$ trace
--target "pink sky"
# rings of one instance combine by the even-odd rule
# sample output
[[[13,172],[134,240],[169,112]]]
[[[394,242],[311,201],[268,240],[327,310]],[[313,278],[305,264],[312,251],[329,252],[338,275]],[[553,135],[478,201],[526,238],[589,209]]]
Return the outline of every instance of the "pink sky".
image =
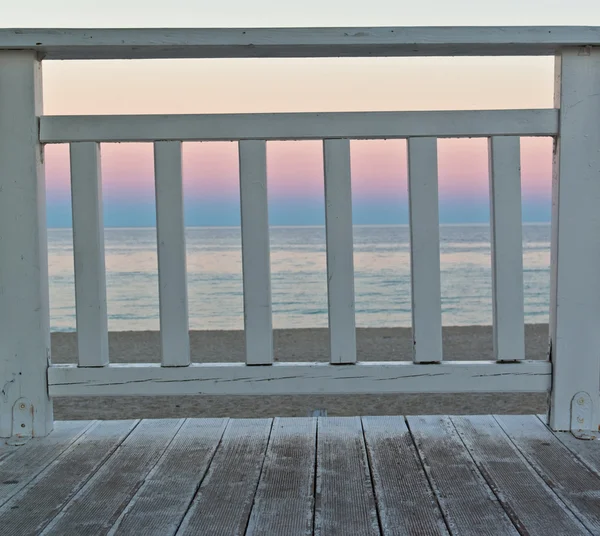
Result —
[[[370,59],[267,60],[195,60],[108,62],[49,62],[44,65],[45,114],[198,113],[315,111],[552,108],[552,60],[548,58],[374,58]],[[354,141],[351,146],[354,199],[374,200],[401,195],[406,191],[406,148],[404,140],[386,141]],[[271,199],[322,197],[323,188],[321,146],[320,142],[270,142],[268,146],[269,186]],[[199,198],[226,198],[238,195],[236,146],[232,143],[184,144],[186,195]],[[439,147],[440,197],[478,199],[487,197],[487,157],[486,140],[440,140]],[[104,189],[107,199],[152,199],[152,144],[107,144],[102,147]],[[522,144],[523,192],[526,198],[549,198],[551,163],[551,141],[547,139],[523,139]],[[65,146],[49,146],[47,150],[47,173],[50,199],[63,196],[68,190],[68,152]]]
[[[269,142],[267,146],[270,195],[274,198],[321,196],[323,191],[323,167],[320,141],[299,142]],[[406,144],[403,140],[373,141],[352,141],[352,167],[353,193],[356,197],[376,199],[406,190]],[[184,143],[184,177],[186,194],[193,197],[209,197],[236,196],[238,191],[238,171],[236,143],[217,142],[213,143]],[[449,196],[479,198],[487,196],[487,143],[485,139],[453,139],[438,141],[438,156],[440,197]],[[151,144],[102,144],[102,166],[104,193],[107,198],[119,197],[137,199],[152,195],[153,165]],[[523,138],[522,143],[523,197],[548,197],[550,190],[552,144],[550,138]],[[69,187],[68,147],[64,145],[47,147],[46,165],[50,198],[67,194]]]

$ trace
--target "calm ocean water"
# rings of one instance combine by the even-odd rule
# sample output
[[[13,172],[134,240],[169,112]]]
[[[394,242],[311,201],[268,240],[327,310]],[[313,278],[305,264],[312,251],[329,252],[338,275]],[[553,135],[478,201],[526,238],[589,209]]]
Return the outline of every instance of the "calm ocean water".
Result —
[[[356,226],[354,230],[354,251],[357,325],[367,327],[411,326],[409,226]],[[275,328],[327,327],[325,230],[321,227],[273,227],[271,231],[273,322]],[[191,329],[243,329],[240,228],[187,228],[187,260],[190,324]],[[156,237],[154,229],[105,229],[109,330],[159,330]],[[443,324],[448,325],[484,325],[492,322],[490,246],[489,225],[443,225],[440,229],[443,308]],[[549,301],[550,224],[526,224],[524,228],[524,278],[526,322],[531,323],[548,322]],[[75,329],[75,313],[72,235],[71,229],[50,229],[49,234],[51,325],[54,331],[70,331]]]

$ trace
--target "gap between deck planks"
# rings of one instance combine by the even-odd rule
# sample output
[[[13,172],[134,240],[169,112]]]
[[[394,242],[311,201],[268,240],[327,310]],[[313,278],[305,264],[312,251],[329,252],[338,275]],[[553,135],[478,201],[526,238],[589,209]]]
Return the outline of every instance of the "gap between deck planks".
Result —
[[[398,417],[285,418],[244,420],[204,419],[56,423],[56,430],[47,438],[33,440],[20,449],[0,449],[0,523],[3,535],[54,534],[220,534],[351,535],[460,534],[599,534],[600,520],[600,442],[573,441],[568,434],[554,434],[535,416]]]

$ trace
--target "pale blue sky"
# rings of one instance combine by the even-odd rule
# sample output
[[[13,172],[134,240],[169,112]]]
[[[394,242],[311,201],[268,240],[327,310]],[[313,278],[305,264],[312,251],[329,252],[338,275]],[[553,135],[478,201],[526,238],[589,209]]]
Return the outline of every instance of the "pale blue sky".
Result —
[[[417,2],[406,0],[307,0],[300,1],[272,0],[168,0],[31,0],[24,2],[0,0],[2,16],[0,25],[4,27],[182,27],[297,26],[345,26],[394,25],[400,26],[469,25],[600,25],[600,2],[576,2],[568,0],[432,0]]]

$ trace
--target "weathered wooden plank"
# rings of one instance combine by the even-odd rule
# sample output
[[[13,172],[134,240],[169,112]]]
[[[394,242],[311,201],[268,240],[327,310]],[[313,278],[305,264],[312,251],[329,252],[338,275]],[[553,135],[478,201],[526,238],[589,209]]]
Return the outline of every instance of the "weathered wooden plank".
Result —
[[[162,368],[156,364],[112,364],[101,369],[80,369],[73,365],[54,365],[48,370],[50,396],[163,395],[204,394],[216,395],[339,394],[455,392],[546,392],[550,389],[551,364],[540,360],[501,364],[495,361],[467,362],[446,361],[441,364],[415,364],[408,362],[362,362],[352,365],[331,365],[327,363],[276,363],[268,367],[249,367],[244,364],[193,364],[185,368]]]
[[[492,288],[493,316],[493,337],[494,357],[500,361],[512,361],[525,359],[525,331],[524,308],[521,188],[520,157],[520,138],[504,136],[490,138],[489,143],[490,224],[491,234]]]
[[[109,533],[113,535],[125,535],[136,534],[166,536],[175,534],[203,478],[214,455],[227,423],[227,419],[188,419],[180,429],[156,466],[147,476],[142,486],[125,509]]]
[[[53,428],[52,402],[47,395],[46,376],[50,353],[46,203],[43,156],[43,149],[39,142],[39,118],[42,114],[42,72],[40,60],[33,52],[0,50],[1,87],[0,92],[0,339],[0,437],[23,436],[46,436]],[[13,422],[13,408],[18,409],[23,402],[33,410],[26,409],[23,415],[26,419]]]
[[[325,536],[331,534],[350,534],[354,536],[371,535],[379,535],[380,531],[361,422],[359,417],[321,417],[318,421],[317,463],[314,536]]]
[[[413,346],[413,362],[441,362],[443,358],[442,341],[442,331],[439,228],[438,183],[437,138],[408,138],[408,177],[410,228],[412,318]]]
[[[0,525],[4,535],[34,536],[40,533],[53,518],[79,490],[115,450],[136,425],[138,421],[109,421],[96,423],[55,460],[35,479],[3,506],[0,510]]]
[[[330,362],[336,364],[356,362],[356,343],[353,248],[350,143],[349,139],[326,139],[323,143],[325,194],[326,238],[329,334],[330,340]]]
[[[600,28],[587,26],[459,27],[352,27],[330,28],[227,28],[159,29],[0,29],[0,48],[35,50],[47,59],[112,59],[270,57],[301,57],[420,56],[551,55],[565,46],[600,46]]]
[[[313,523],[316,440],[316,418],[278,418],[274,420],[268,447],[247,530],[245,535],[261,535],[312,536]]]
[[[44,438],[35,438],[29,441],[23,446],[19,447],[18,451],[0,462],[0,506],[21,490],[77,439],[92,423],[88,421],[60,421],[55,423],[53,432]]]
[[[498,499],[513,522],[524,534],[544,536],[551,534],[587,534],[589,533],[517,451],[495,420],[490,416],[451,417],[458,432],[491,488],[495,490]]]
[[[403,417],[363,417],[362,421],[373,481],[383,536],[415,534],[424,535],[440,535],[449,534],[435,497],[431,489]]]
[[[70,150],[73,230],[73,243],[76,304],[76,319],[79,367],[99,367],[109,364],[108,335],[103,213],[102,204],[102,187],[100,163],[100,148],[97,143],[89,142],[71,143]]]
[[[573,423],[573,428],[598,431],[600,424],[600,360],[598,356],[600,337],[597,320],[600,316],[600,278],[597,273],[600,261],[600,212],[598,208],[600,201],[600,159],[598,155],[600,144],[600,49],[573,49],[564,49],[556,58],[555,77],[555,106],[560,109],[560,134],[554,146],[551,256],[550,337],[554,376],[550,404],[550,426],[555,430],[571,430],[571,405],[576,393],[585,392],[592,398],[591,411],[584,423]]]
[[[583,463],[591,470],[600,476],[600,440],[582,440],[577,438],[570,432],[553,432],[556,438],[564,445]],[[545,426],[545,417],[541,421]]]
[[[271,419],[249,419],[230,421],[208,471],[178,531],[178,535],[187,535],[208,534],[216,536],[240,536],[245,533],[262,467],[272,423]]]
[[[12,455],[13,454],[18,450],[18,446],[10,445],[5,444],[3,440],[0,440],[0,462],[1,462]]]
[[[278,140],[318,140],[331,138],[368,139],[385,139],[415,137],[482,137],[506,135],[521,136],[552,136],[558,133],[558,111],[553,109],[538,109],[534,110],[497,110],[374,112],[288,113],[264,114],[218,114],[190,115],[46,116],[40,118],[41,141],[45,143],[61,143],[75,141],[135,141],[139,142],[161,140],[185,141]]]
[[[407,417],[409,427],[425,470],[428,476],[447,524],[452,532],[463,535],[496,535],[519,534],[498,501],[492,490],[479,472],[448,416]]]
[[[549,429],[534,416],[507,415],[494,417],[525,458],[548,485],[572,511],[575,516],[594,534],[600,534],[600,476],[591,470],[577,459],[552,433]]]
[[[272,322],[270,256],[267,187],[266,141],[258,140],[239,141],[239,163],[240,185],[242,260],[243,269],[244,329],[246,349],[246,365],[264,365],[273,363],[273,345]]]
[[[42,534],[52,534],[59,535],[72,534],[93,536],[107,533],[142,484],[148,474],[172,440],[175,433],[183,424],[183,420],[143,420],[107,461],[44,530]]]
[[[187,366],[190,362],[190,353],[185,238],[184,225],[181,142],[154,142],[154,155],[156,203],[160,325],[162,366]]]

